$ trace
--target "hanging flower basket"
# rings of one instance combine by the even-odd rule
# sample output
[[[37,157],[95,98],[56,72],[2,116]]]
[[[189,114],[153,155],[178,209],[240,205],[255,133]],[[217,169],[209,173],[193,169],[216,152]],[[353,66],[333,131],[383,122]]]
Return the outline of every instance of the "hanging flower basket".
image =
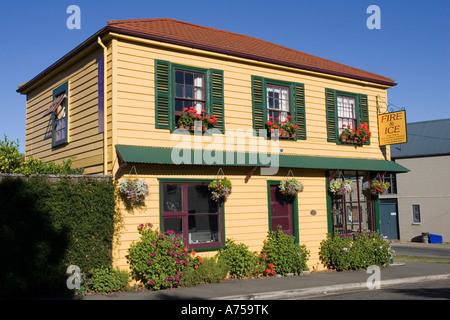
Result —
[[[370,190],[372,194],[372,195],[385,194],[388,190],[390,186],[390,183],[388,182],[381,182],[381,180],[375,179],[374,179],[371,181]]]
[[[217,178],[209,183],[208,189],[211,191],[211,199],[215,201],[218,201],[222,199],[224,202],[232,192],[232,184],[230,180],[225,176],[222,178],[215,177]],[[222,168],[221,170],[220,168],[218,174],[221,172],[223,174]]]
[[[279,187],[280,192],[287,195],[293,196],[298,193],[303,191],[304,187],[301,181],[297,180],[294,176],[292,171],[290,170],[289,169],[288,175],[286,179],[280,182]]]
[[[304,187],[303,185],[299,180],[295,179],[291,179],[287,180],[282,180],[279,186],[279,190],[284,194],[293,196],[294,195],[298,193],[303,191]]]
[[[119,186],[119,192],[124,200],[126,202],[132,206],[139,206],[144,204],[145,198],[149,193],[148,188],[148,184],[145,182],[136,178],[127,177],[121,180]]]
[[[149,185],[145,182],[137,178],[137,171],[135,167],[136,166],[132,166],[128,177],[121,179],[119,183],[119,193],[126,206],[128,210],[141,206],[145,205],[145,198],[149,193],[148,189]],[[133,171],[134,169],[134,175],[131,175]]]
[[[352,180],[348,179],[346,180],[336,179],[338,180],[333,180],[330,184],[330,186],[329,190],[332,194],[339,195],[344,195],[347,193],[351,193],[353,189],[353,184]]]

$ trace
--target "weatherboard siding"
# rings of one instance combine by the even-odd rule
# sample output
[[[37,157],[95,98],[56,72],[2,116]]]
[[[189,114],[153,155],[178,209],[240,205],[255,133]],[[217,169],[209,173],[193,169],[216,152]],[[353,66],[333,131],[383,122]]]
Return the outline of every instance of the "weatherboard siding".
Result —
[[[293,154],[378,159],[385,159],[378,145],[376,96],[380,96],[381,100],[386,101],[386,90],[378,86],[360,85],[353,82],[339,81],[323,77],[309,75],[297,70],[287,71],[275,68],[262,67],[251,63],[244,63],[202,55],[200,50],[192,49],[192,54],[140,43],[118,40],[117,44],[115,72],[116,72],[115,87],[117,114],[117,144],[162,147],[173,147],[179,143],[177,135],[163,129],[155,129],[155,94],[154,67],[155,59],[167,60],[173,63],[204,68],[213,68],[223,70],[224,76],[225,127],[227,132],[233,129],[247,130],[252,128],[251,76],[255,75],[278,80],[303,83],[305,87],[307,140],[289,141],[280,140],[280,146],[285,154]],[[368,95],[369,107],[369,126],[372,132],[371,144],[357,149],[353,146],[339,145],[327,141],[325,105],[325,88]],[[248,151],[248,140],[246,146]],[[210,143],[206,142],[204,147]]]
[[[58,163],[70,158],[74,159],[73,167],[85,167],[84,173],[88,174],[103,173],[103,133],[98,133],[98,73],[97,58],[101,56],[101,52],[95,52],[68,68],[57,76],[46,82],[32,91],[27,96],[26,122],[25,153],[27,157],[39,158],[45,161],[54,161]],[[43,116],[53,101],[53,90],[68,81],[69,92],[68,97],[68,144],[54,148],[52,148],[51,128],[51,115]]]
[[[225,174],[232,182],[233,186],[232,193],[227,200],[224,206],[225,237],[247,245],[251,251],[260,251],[269,230],[269,219],[267,185],[268,180],[285,180],[287,175],[287,170],[281,169],[276,176],[261,176],[258,169],[251,178],[245,183],[247,168],[230,167],[224,169]],[[216,179],[215,172],[218,168],[203,168],[189,167],[187,171],[180,167],[171,168],[161,165],[155,165],[152,174],[148,174],[149,170],[145,165],[136,166],[138,177],[149,184],[149,195],[146,199],[144,208],[129,212],[125,209],[122,202],[118,203],[123,218],[120,231],[116,235],[114,251],[114,265],[123,269],[129,268],[126,258],[127,252],[133,241],[139,240],[138,225],[150,222],[156,228],[160,228],[159,185],[159,179]],[[327,215],[325,185],[326,181],[324,171],[297,169],[292,172],[305,186],[304,192],[298,194],[298,230],[300,243],[305,244],[311,252],[311,256],[308,262],[309,267],[317,266],[320,243],[326,237],[327,227]],[[213,256],[217,251],[200,253],[206,256]],[[130,169],[129,165],[124,171],[128,173]],[[311,215],[311,210],[315,210],[317,214]]]

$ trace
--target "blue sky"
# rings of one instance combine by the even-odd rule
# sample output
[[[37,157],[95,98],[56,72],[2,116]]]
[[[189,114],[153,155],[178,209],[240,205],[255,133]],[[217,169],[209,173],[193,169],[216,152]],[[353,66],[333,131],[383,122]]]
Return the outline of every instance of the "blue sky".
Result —
[[[209,0],[183,1],[179,0],[163,1],[146,0],[106,1],[102,0],[38,1],[24,0],[19,2],[10,1],[2,3],[0,19],[0,140],[5,133],[12,140],[18,139],[23,153],[25,142],[25,96],[16,93],[17,86],[29,80],[106,25],[108,20],[135,19],[166,17],[244,34],[395,79],[399,85],[388,90],[389,103],[405,109],[408,122],[450,118],[450,0],[415,1],[397,0],[288,0],[267,1],[233,0],[223,1]],[[381,30],[369,30],[365,24],[370,15],[365,12],[371,4],[378,5],[381,10]],[[70,15],[66,13],[67,7],[73,4],[81,8],[81,30],[69,30],[65,24]]]

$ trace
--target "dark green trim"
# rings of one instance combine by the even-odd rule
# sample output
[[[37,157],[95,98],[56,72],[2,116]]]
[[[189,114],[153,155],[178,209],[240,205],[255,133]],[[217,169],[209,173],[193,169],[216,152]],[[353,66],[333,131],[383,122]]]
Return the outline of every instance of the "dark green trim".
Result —
[[[298,208],[298,194],[296,194],[293,203],[292,202],[293,210],[292,214],[293,216],[293,236],[294,234],[295,243],[299,243],[299,229]],[[271,206],[270,191],[270,187],[274,185],[278,186],[279,185],[281,181],[279,180],[268,180],[267,183],[267,190],[268,212],[268,219],[269,231],[273,230],[272,229],[271,214]]]
[[[197,179],[179,178],[181,179],[173,178],[158,178],[159,184],[159,213],[160,231],[162,232],[161,228],[163,224],[162,217],[163,212],[162,209],[163,208],[162,203],[162,195],[163,193],[162,188],[162,184],[165,183],[209,183],[214,179]],[[222,224],[222,246],[211,247],[203,248],[195,248],[194,250],[198,252],[215,251],[226,248],[225,241],[226,240],[225,233],[225,206],[223,200],[220,205],[221,206]]]
[[[350,92],[340,91],[326,88],[325,91],[326,106],[327,124],[327,134],[328,142],[334,142],[338,145],[350,146],[354,147],[354,145],[341,143],[339,135],[338,119],[337,100],[337,95],[347,96],[355,98],[356,106],[356,126],[359,127],[363,123],[367,123],[370,131],[369,122],[369,115],[368,96],[363,94],[358,94]],[[364,143],[364,145],[369,145],[372,138]]]
[[[216,129],[223,133],[225,132],[224,88],[223,81],[223,70],[201,68],[197,67],[173,63],[169,61],[159,60],[155,60],[155,127],[159,129],[168,129],[172,132],[177,129],[177,125],[175,121],[175,94],[174,96],[175,85],[174,80],[175,70],[180,70],[200,73],[204,74],[205,84],[205,110],[208,115],[214,114],[218,120]]]
[[[328,191],[330,186],[329,182],[328,181],[329,175],[329,171],[326,171],[325,180],[326,183],[325,184],[326,188],[325,192],[326,196],[327,216],[327,224],[328,234],[333,235],[333,229],[332,210],[332,201],[330,192]]]
[[[116,145],[116,150],[122,161],[133,163],[168,164],[201,165],[238,166],[253,166],[268,167],[267,163],[262,163],[258,154],[251,153],[229,152],[216,151],[216,159],[219,159],[218,163],[207,163],[202,155],[203,150],[197,150],[174,148],[149,147],[125,145]],[[392,161],[371,159],[344,158],[295,155],[289,155],[280,153],[278,160],[278,166],[286,168],[322,169],[327,170],[337,169],[344,170],[358,170],[382,172],[395,172],[399,173],[408,172],[409,170],[398,164]],[[172,161],[172,153],[186,155],[187,162],[175,163]],[[227,162],[229,158],[235,160],[231,163]],[[197,158],[202,161],[196,162]],[[269,157],[274,155],[266,155]]]
[[[289,89],[289,98],[290,104],[289,106],[290,114],[293,118],[295,123],[299,126],[295,140],[307,140],[306,130],[305,94],[304,84],[300,83],[284,81],[275,79],[271,79],[252,75],[252,98],[253,128],[256,132],[255,133],[257,136],[259,134],[258,130],[266,130],[266,123],[268,119],[267,108],[267,85],[274,85],[288,87]]]

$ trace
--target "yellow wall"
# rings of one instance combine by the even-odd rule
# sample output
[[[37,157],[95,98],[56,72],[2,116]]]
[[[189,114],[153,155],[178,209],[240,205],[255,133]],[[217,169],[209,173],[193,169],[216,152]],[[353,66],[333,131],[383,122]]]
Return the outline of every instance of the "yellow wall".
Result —
[[[324,75],[261,63],[152,41],[116,35],[111,41],[107,41],[107,99],[105,105],[107,112],[107,162],[108,173],[115,173],[119,165],[114,146],[118,144],[163,147],[173,147],[179,143],[168,130],[155,129],[155,90],[154,67],[155,59],[167,60],[175,63],[203,68],[216,68],[224,71],[224,83],[225,125],[227,132],[233,129],[252,129],[251,75],[255,75],[273,79],[303,83],[305,87],[307,141],[279,141],[284,154],[325,156],[376,159],[385,159],[378,143],[376,97],[380,95],[381,101],[387,101],[386,87],[359,81]],[[95,51],[29,92],[27,99],[26,154],[47,161],[59,162],[70,157],[76,156],[75,167],[86,167],[85,174],[103,173],[103,134],[98,132],[98,109],[97,68],[96,59],[104,53],[99,46]],[[277,176],[261,176],[256,172],[246,185],[244,181],[249,169],[227,167],[225,173],[233,182],[233,192],[225,206],[225,237],[248,244],[251,250],[259,251],[268,232],[267,180],[284,180],[288,169],[281,169]],[[371,145],[358,148],[326,142],[325,88],[368,95],[370,126],[372,133]],[[127,269],[125,256],[130,244],[139,238],[137,227],[140,223],[150,222],[159,227],[159,178],[215,178],[217,168],[207,167],[180,167],[151,165],[138,167],[139,178],[144,179],[150,186],[150,195],[147,199],[145,209],[131,213],[122,208],[124,220],[122,232],[115,237],[117,241],[114,252],[114,265]],[[319,245],[327,233],[326,183],[324,171],[295,169],[292,173],[304,183],[306,189],[299,195],[298,214],[300,243],[305,244],[311,252],[310,267],[317,266]],[[41,118],[52,101],[52,90],[69,80],[69,145],[53,150],[51,146],[51,139],[45,139],[49,118]],[[311,215],[310,210],[315,210],[317,214]]]
[[[245,179],[249,168],[238,168],[226,167],[223,172],[230,179],[233,185],[232,193],[226,201],[224,209],[225,237],[233,239],[238,243],[245,243],[253,251],[260,251],[269,230],[269,219],[267,185],[268,180],[281,180],[286,179],[288,172],[281,168],[277,176],[260,176],[257,170],[246,184]],[[150,195],[146,199],[145,208],[129,212],[120,204],[123,221],[121,232],[116,237],[116,242],[114,252],[114,265],[124,269],[129,268],[125,257],[130,244],[139,239],[137,225],[150,222],[158,229],[160,225],[159,192],[159,178],[202,179],[216,179],[217,167],[184,167],[156,165],[158,166],[136,166],[138,177],[148,183]],[[320,242],[326,237],[327,230],[326,185],[325,172],[317,170],[300,170],[293,170],[294,176],[304,184],[304,191],[298,195],[298,214],[299,240],[301,244],[305,244],[311,252],[311,257],[308,263],[309,267],[317,266]],[[206,252],[202,255],[213,256],[216,252]],[[318,214],[310,215],[311,210],[315,210]],[[124,171],[129,172],[130,166]]]
[[[51,79],[32,91],[27,96],[26,121],[25,154],[46,161],[54,161],[58,163],[74,156],[74,167],[85,167],[85,174],[103,174],[103,134],[98,132],[98,68],[96,59],[102,55],[102,51],[96,51]],[[68,103],[68,144],[52,149],[51,124],[51,115],[43,116],[53,101],[53,90],[68,81],[69,90]]]
[[[251,75],[256,75],[279,80],[304,83],[306,98],[306,119],[307,141],[281,141],[280,146],[288,154],[380,159],[385,159],[378,145],[376,97],[378,94],[386,102],[386,89],[361,83],[350,82],[312,75],[289,68],[270,68],[253,63],[234,61],[228,57],[217,59],[221,55],[209,56],[200,50],[190,49],[191,53],[164,48],[145,43],[135,43],[119,39],[117,44],[115,72],[117,73],[115,91],[117,107],[117,144],[164,147],[174,147],[178,141],[171,141],[172,136],[168,130],[155,129],[155,96],[154,65],[155,59],[167,60],[171,62],[195,67],[220,69],[224,71],[225,130],[240,129],[246,130],[252,127]],[[355,153],[355,147],[326,142],[325,87],[343,91],[368,95],[369,105],[370,128],[372,132],[371,145],[360,148]]]

